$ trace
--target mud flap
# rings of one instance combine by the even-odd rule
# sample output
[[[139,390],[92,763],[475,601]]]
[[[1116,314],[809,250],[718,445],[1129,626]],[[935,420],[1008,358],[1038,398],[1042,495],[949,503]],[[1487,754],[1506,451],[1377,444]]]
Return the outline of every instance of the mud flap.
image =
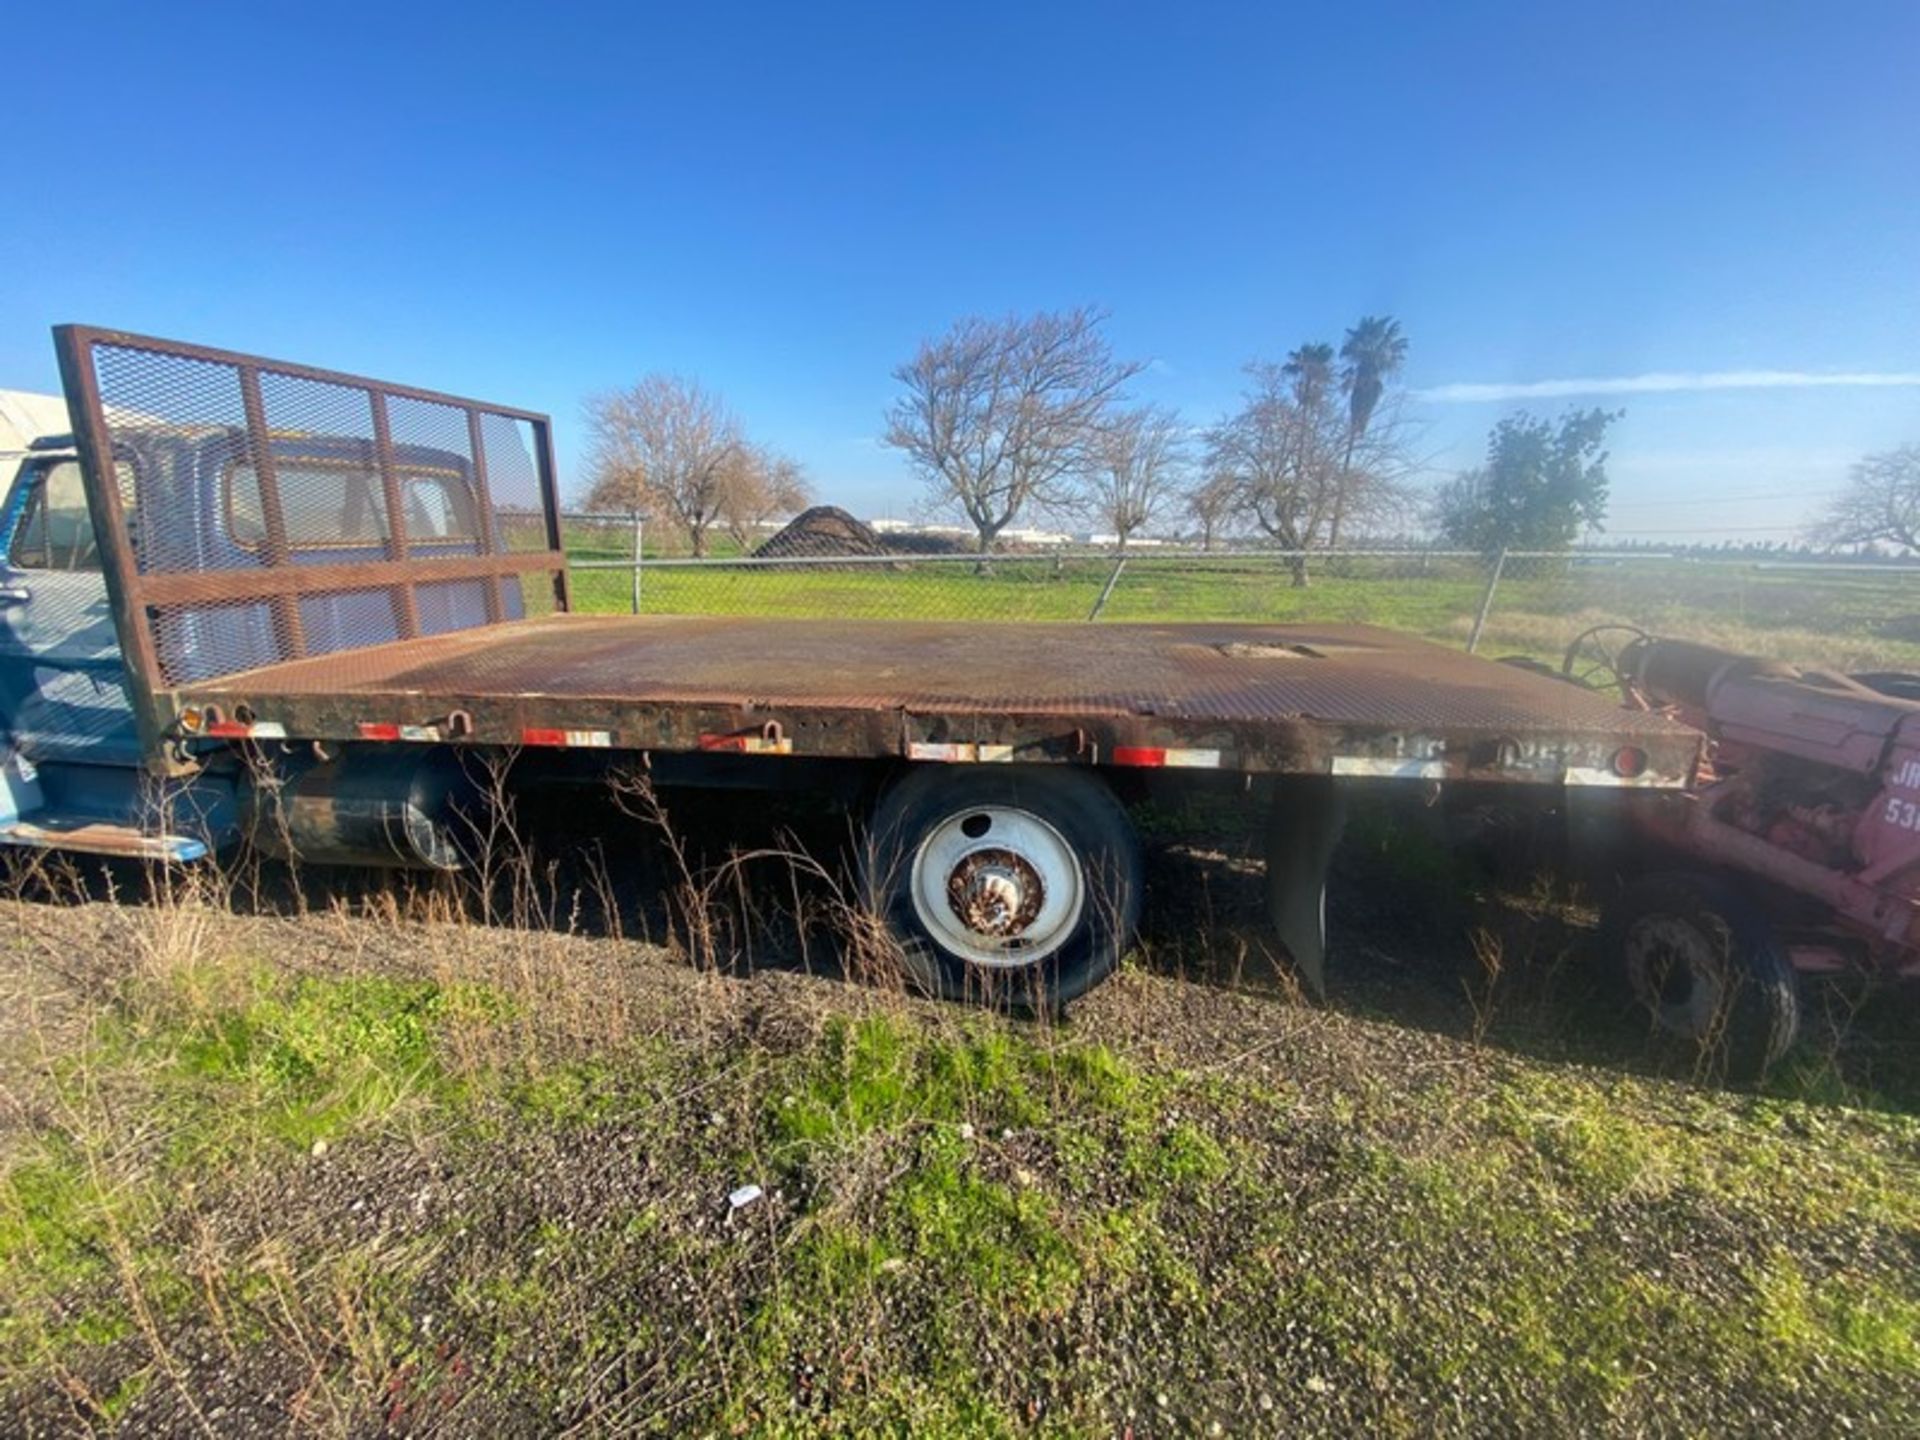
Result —
[[[1316,996],[1324,995],[1326,935],[1325,910],[1326,876],[1345,823],[1345,793],[1331,777],[1303,777],[1281,784],[1275,791],[1268,825],[1266,847],[1269,911],[1275,930],[1305,982]]]

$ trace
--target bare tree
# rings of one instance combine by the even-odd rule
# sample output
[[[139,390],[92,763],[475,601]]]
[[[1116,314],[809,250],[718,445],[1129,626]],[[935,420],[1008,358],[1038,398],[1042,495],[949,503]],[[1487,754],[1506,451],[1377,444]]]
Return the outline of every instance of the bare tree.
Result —
[[[1237,478],[1231,473],[1208,471],[1184,495],[1184,511],[1199,526],[1202,550],[1211,550],[1220,531],[1242,503]]]
[[[1338,411],[1309,394],[1303,406],[1299,385],[1283,366],[1260,361],[1245,367],[1252,382],[1241,409],[1215,426],[1207,435],[1208,473],[1239,496],[1244,512],[1271,538],[1290,551],[1303,552],[1315,543],[1332,512],[1340,474],[1339,459],[1345,431],[1330,432],[1327,421],[1340,419]],[[1304,553],[1292,557],[1293,584],[1304,587],[1309,581]]]
[[[709,530],[721,517],[730,469],[738,464],[745,445],[738,421],[719,397],[688,378],[652,373],[626,389],[603,392],[588,399],[586,410],[590,431],[590,468],[594,480],[587,501],[597,508],[653,508],[686,533],[694,556],[706,555]]]
[[[1920,550],[1920,443],[1909,443],[1891,450],[1866,456],[1852,467],[1848,485],[1830,504],[1821,520],[1813,528],[1813,538],[1827,546],[1864,545],[1885,540],[1909,550]]]
[[[1159,407],[1145,406],[1111,412],[1093,441],[1083,482],[1082,510],[1113,534],[1122,549],[1132,535],[1160,515],[1177,492],[1185,461],[1182,425],[1176,413]]]
[[[1377,515],[1399,499],[1407,464],[1400,445],[1397,419],[1371,425],[1364,435],[1355,436],[1346,408],[1317,364],[1301,364],[1301,351],[1284,364],[1257,362],[1246,367],[1252,381],[1241,409],[1208,431],[1206,446],[1209,482],[1230,489],[1239,499],[1238,509],[1282,547],[1296,553],[1289,562],[1296,587],[1308,584],[1307,551],[1320,543],[1337,512],[1347,519]]]
[[[956,507],[975,528],[981,553],[1023,511],[1032,507],[1064,508],[1072,502],[1073,480],[1085,473],[1104,412],[1141,365],[1115,360],[1100,329],[1104,313],[1085,307],[1069,311],[1000,319],[966,318],[941,337],[923,344],[913,360],[893,372],[906,391],[888,411],[884,442],[905,452],[938,505]]]
[[[742,445],[723,472],[718,514],[730,536],[744,552],[772,519],[796,513],[808,504],[810,495],[804,473],[797,461],[763,446]]]

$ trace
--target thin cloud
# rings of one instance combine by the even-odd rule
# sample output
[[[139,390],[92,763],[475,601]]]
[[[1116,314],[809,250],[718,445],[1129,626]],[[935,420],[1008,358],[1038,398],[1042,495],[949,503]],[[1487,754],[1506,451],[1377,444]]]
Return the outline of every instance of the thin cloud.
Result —
[[[1632,376],[1599,378],[1561,378],[1527,382],[1451,383],[1413,391],[1420,400],[1441,403],[1469,403],[1559,397],[1629,395],[1767,389],[1920,387],[1920,372],[1816,372],[1768,370],[1708,372],[1656,372]]]

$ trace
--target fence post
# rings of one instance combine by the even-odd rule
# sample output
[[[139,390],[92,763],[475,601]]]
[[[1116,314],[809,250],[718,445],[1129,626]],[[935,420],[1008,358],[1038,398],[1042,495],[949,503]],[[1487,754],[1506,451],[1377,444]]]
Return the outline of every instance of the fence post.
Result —
[[[1475,653],[1491,608],[1507,557],[1507,548],[1503,546],[1495,558],[1466,647],[1469,654]]]
[[[642,609],[642,583],[643,513],[636,509],[631,513],[632,537],[631,612],[635,615],[640,614]]]
[[[1087,618],[1089,622],[1096,620],[1102,612],[1110,597],[1125,566],[1127,557],[1124,551],[1117,555],[1115,564],[1100,594]]]

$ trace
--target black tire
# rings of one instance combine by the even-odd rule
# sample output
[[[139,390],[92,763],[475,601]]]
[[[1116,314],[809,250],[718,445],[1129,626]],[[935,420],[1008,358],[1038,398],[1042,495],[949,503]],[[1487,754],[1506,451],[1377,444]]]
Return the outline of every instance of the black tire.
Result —
[[[1693,1046],[1700,1060],[1714,1073],[1736,1083],[1754,1083],[1785,1055],[1797,1038],[1801,1018],[1797,979],[1767,920],[1734,888],[1712,877],[1668,873],[1645,877],[1630,884],[1609,912],[1603,931],[1607,957],[1617,965],[1635,1010],[1656,1032]]]
[[[1057,1010],[1111,974],[1132,941],[1138,924],[1143,881],[1139,840],[1122,806],[1097,773],[1066,768],[928,765],[911,771],[881,795],[862,857],[866,894],[899,943],[910,980],[930,994],[1022,1009]]]

